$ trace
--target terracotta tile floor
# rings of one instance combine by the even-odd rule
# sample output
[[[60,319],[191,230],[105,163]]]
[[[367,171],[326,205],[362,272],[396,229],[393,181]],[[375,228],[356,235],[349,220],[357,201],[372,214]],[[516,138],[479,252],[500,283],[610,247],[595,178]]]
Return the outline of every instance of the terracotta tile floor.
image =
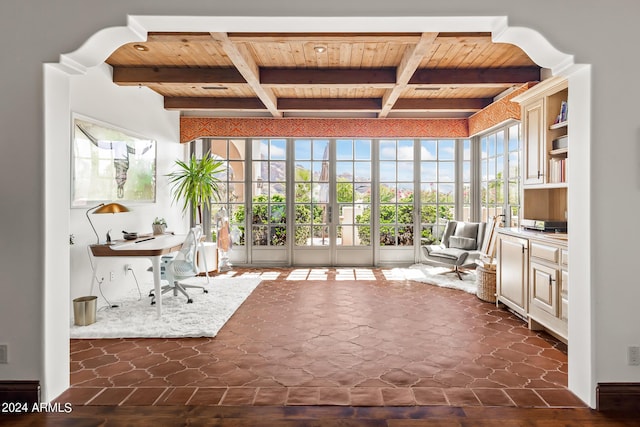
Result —
[[[567,365],[566,346],[546,334],[528,330],[525,323],[510,313],[467,293],[406,280],[386,280],[382,269],[371,269],[374,278],[343,280],[345,272],[327,269],[323,277],[311,275],[311,280],[286,280],[292,269],[268,269],[281,273],[277,280],[264,280],[214,338],[182,339],[115,339],[71,340],[71,387],[56,400],[79,405],[319,405],[386,406],[424,405],[548,407],[585,407],[583,403],[567,390]],[[256,273],[260,270],[239,269],[236,274]]]

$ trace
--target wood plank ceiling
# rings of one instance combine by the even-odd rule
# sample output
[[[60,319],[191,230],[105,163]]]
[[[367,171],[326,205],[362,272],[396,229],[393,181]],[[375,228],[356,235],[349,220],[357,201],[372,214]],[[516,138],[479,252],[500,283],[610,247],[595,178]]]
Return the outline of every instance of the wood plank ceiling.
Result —
[[[149,33],[147,41],[125,44],[118,49],[105,61],[113,67],[113,81],[119,85],[146,86],[163,96],[165,109],[180,110],[182,114],[219,117],[375,117],[381,118],[424,117],[466,117],[488,105],[504,91],[527,82],[540,80],[540,68],[518,47],[508,44],[492,43],[490,33],[166,33]]]

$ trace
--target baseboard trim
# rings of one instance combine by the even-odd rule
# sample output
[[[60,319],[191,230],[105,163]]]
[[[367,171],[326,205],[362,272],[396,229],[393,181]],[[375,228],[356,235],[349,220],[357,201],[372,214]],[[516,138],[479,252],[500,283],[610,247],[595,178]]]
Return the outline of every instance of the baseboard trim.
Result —
[[[40,404],[40,381],[31,381],[27,380],[17,381],[19,380],[11,381],[4,380],[0,382],[0,404],[9,403],[18,403],[22,404],[27,403],[29,408],[34,404]]]
[[[640,411],[640,383],[599,383],[596,390],[596,409],[599,411]]]

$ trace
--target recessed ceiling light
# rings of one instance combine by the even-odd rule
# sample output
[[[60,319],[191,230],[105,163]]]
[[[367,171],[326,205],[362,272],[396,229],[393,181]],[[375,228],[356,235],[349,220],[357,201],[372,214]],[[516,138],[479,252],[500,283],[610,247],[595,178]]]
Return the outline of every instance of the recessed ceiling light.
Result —
[[[324,53],[326,50],[326,46],[320,45],[316,45],[318,46],[314,46],[314,51],[317,53]]]
[[[137,44],[133,45],[133,48],[139,51],[146,51],[150,50],[144,45],[140,44]]]

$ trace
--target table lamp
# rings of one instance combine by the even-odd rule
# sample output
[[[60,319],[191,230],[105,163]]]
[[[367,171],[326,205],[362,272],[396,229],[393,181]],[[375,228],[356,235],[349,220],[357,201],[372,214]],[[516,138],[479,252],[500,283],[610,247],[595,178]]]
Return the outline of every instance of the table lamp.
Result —
[[[97,232],[89,216],[89,212],[93,210],[93,214],[98,214],[113,213],[111,214],[129,212],[128,208],[118,203],[110,203],[106,204],[102,203],[98,205],[91,208],[86,211],[86,216],[97,238],[97,244],[99,244],[100,240]]]

